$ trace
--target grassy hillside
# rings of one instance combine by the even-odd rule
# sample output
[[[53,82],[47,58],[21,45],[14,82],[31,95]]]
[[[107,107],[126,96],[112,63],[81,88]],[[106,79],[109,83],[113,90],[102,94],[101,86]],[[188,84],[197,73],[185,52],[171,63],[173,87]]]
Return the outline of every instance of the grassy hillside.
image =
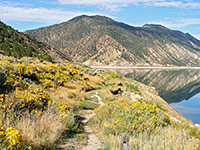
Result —
[[[84,126],[90,127],[93,131],[91,134],[95,133],[101,144],[101,149],[108,149],[112,150],[119,149],[119,143],[121,132],[129,133],[130,137],[130,149],[199,149],[199,137],[200,131],[198,127],[194,127],[192,123],[179,114],[161,98],[157,94],[155,90],[140,83],[135,81],[118,75],[110,71],[106,72],[92,69],[85,66],[76,65],[65,62],[56,64],[52,63],[42,63],[31,58],[23,58],[18,61],[9,61],[15,58],[1,56],[0,65],[0,129],[0,149],[79,149],[83,148],[91,142],[86,139],[89,138]],[[84,123],[85,116],[92,114],[95,116],[90,119],[88,124]]]
[[[35,39],[33,39],[23,33],[21,33],[9,26],[0,21],[0,53],[2,53],[8,56],[13,56],[17,58],[20,58],[24,56],[35,57],[37,57],[43,60],[51,61],[57,59],[62,58],[62,53],[57,51],[57,50],[50,48],[51,47],[43,43],[39,42]],[[63,59],[65,58],[64,56]]]
[[[179,31],[172,30],[160,25],[147,24],[141,27],[134,27],[123,23],[117,22],[107,17],[99,16],[87,16],[83,15],[75,18],[63,23],[51,26],[28,31],[25,32],[32,37],[37,39],[63,51],[74,61],[91,65],[162,65],[191,66],[200,66],[200,41],[196,39],[187,33],[186,34]]]

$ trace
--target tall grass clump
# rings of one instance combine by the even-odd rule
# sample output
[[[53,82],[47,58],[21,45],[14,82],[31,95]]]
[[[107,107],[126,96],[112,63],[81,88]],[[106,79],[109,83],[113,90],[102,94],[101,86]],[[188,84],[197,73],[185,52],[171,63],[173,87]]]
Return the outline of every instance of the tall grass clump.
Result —
[[[164,128],[160,127],[154,132],[140,132],[135,133],[132,135],[130,135],[129,144],[129,148],[135,150],[197,150],[200,148],[199,145],[199,139],[197,139],[191,136],[189,136],[187,132],[183,130],[179,129],[175,129],[171,127],[166,127]],[[115,136],[110,134],[108,136],[104,137],[105,141],[109,142],[110,149],[108,150],[115,150],[119,149],[121,137],[119,135]]]

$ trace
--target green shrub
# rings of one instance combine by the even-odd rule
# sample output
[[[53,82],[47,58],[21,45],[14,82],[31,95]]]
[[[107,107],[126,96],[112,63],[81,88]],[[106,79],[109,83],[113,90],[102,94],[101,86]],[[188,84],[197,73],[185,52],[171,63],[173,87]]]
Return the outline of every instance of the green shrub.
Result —
[[[107,74],[108,74],[113,78],[118,78],[122,79],[124,77],[121,75],[119,75],[111,71],[108,71]]]
[[[130,88],[130,91],[135,93],[136,95],[137,93],[141,95],[141,91],[140,93],[138,86],[131,83],[125,83],[126,86],[129,90]]]
[[[87,102],[85,100],[81,100],[77,102],[76,106],[80,109],[86,109],[87,107]]]

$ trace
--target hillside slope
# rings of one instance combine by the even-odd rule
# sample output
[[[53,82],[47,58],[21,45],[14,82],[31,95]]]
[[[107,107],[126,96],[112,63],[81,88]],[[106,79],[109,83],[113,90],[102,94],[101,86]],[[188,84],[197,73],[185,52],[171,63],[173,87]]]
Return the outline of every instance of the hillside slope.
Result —
[[[33,56],[41,58],[41,59],[51,61],[52,59],[56,61],[64,59],[66,59],[66,57],[60,52],[55,49],[52,48],[46,44],[39,42],[35,39],[33,39],[23,33],[19,32],[16,30],[0,21],[0,52],[9,56],[14,56],[18,58],[20,58],[24,56],[27,56],[32,57]]]
[[[193,149],[200,149],[200,125],[195,125],[173,109],[173,108],[160,97],[154,89],[136,81],[124,77],[110,71],[106,71],[97,70],[87,67],[64,62],[60,63],[43,62],[43,61],[35,63],[34,59],[29,57],[22,58],[17,61],[9,61],[16,58],[0,55],[4,59],[0,60],[0,134],[0,149],[15,149],[32,150],[57,149],[62,150],[66,149],[70,150],[97,149],[99,148],[115,150],[120,148],[120,137],[122,133],[128,133],[130,136],[129,148],[132,149],[144,150],[151,149],[157,150],[164,149],[176,149],[180,150]]]
[[[179,31],[171,30],[163,26],[147,24],[141,27],[134,27],[123,23],[117,22],[107,17],[99,16],[87,16],[83,15],[75,18],[63,23],[34,30],[26,31],[28,35],[61,50],[75,62],[83,63],[89,65],[154,65],[152,66],[161,65],[192,66],[200,66],[200,41],[196,39],[187,33],[185,34]]]

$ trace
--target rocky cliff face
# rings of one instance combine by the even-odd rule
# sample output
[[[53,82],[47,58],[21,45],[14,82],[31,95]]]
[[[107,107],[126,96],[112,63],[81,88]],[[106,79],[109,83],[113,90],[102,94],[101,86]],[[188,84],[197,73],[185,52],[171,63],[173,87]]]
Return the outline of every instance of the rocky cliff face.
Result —
[[[64,52],[65,56],[70,57],[72,61],[82,63],[89,65],[149,65],[158,66],[162,65],[167,66],[171,65],[182,66],[200,66],[200,41],[188,34],[185,34],[179,31],[171,30],[163,26],[147,24],[141,27],[135,27],[127,25],[126,24],[117,22],[109,18],[100,16],[90,16],[80,16],[66,22],[59,24],[34,30],[26,31],[27,34],[58,49],[63,52]]]

